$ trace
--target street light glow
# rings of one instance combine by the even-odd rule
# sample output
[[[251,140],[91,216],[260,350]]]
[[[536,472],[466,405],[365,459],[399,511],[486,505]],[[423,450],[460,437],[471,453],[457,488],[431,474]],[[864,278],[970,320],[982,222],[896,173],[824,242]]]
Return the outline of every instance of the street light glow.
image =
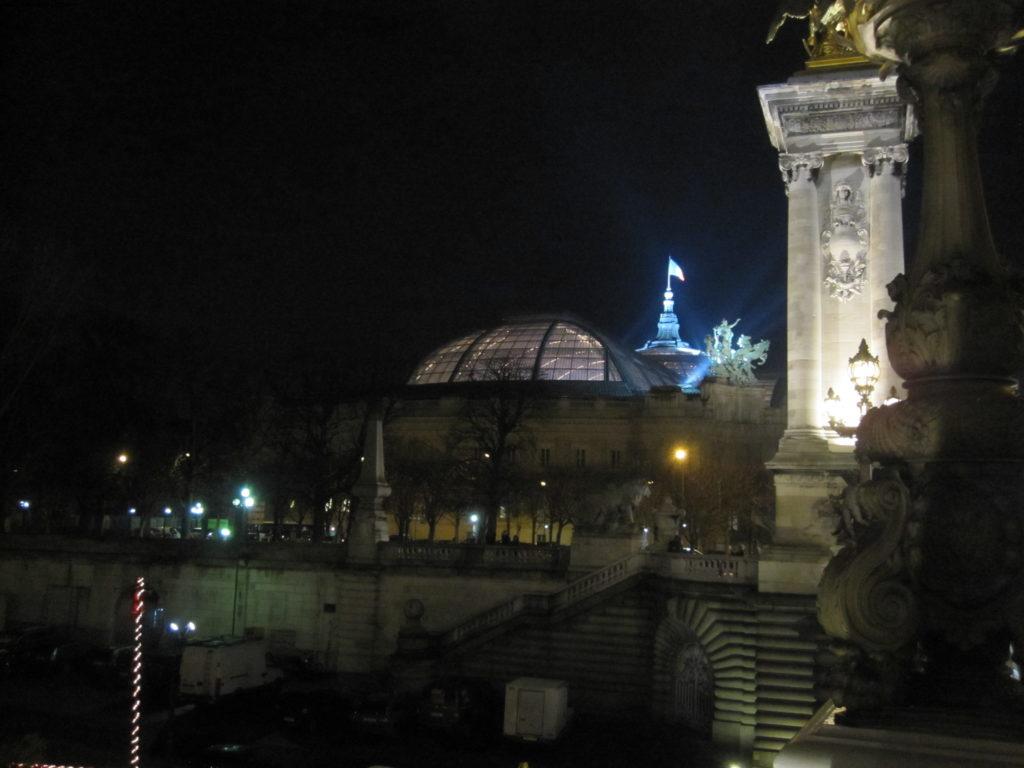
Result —
[[[220,529],[219,533],[223,539],[227,539],[231,537],[231,530],[225,527]]]
[[[122,453],[117,456],[117,462],[122,465],[127,463],[128,459],[128,454]]]
[[[255,500],[252,496],[247,496],[242,503],[245,508],[250,508],[254,507]]]
[[[688,454],[686,449],[679,447],[674,450],[673,456],[676,461],[684,461],[687,457]]]
[[[186,629],[190,632],[194,632],[196,629],[196,625],[194,622],[190,621],[186,624]]]
[[[165,515],[171,515],[172,511],[171,507],[165,507],[163,511],[164,516]]]
[[[19,507],[23,509],[29,509],[31,505],[31,504],[29,500],[25,500],[23,499],[18,502]]]
[[[479,515],[475,513],[474,513],[470,515],[470,522],[475,523],[479,522]]]
[[[242,498],[249,498],[251,494],[251,490],[247,487],[243,487],[241,490],[240,494]]]
[[[180,628],[178,624],[175,622],[171,622],[169,625],[169,629],[173,632],[178,632]]]

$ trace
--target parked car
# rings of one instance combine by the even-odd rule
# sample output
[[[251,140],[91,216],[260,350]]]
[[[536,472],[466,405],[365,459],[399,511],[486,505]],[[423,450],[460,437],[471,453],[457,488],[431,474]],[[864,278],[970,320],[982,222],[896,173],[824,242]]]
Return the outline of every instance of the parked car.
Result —
[[[336,732],[340,725],[350,721],[353,709],[351,700],[336,690],[330,689],[318,689],[305,691],[291,691],[280,694],[275,701],[280,715],[280,724],[292,736],[307,735],[325,736]]]
[[[35,636],[48,628],[39,625],[29,625],[0,634],[0,675],[8,676],[18,668],[18,661],[27,643],[32,642]]]
[[[401,694],[385,690],[363,694],[355,701],[350,720],[356,730],[369,734],[395,736],[404,734],[415,721],[416,703],[414,697],[407,694]]]
[[[230,744],[240,745],[251,744],[275,730],[277,726],[273,692],[266,690],[246,690],[211,703],[181,706],[177,709],[174,717],[168,720],[153,739],[152,746],[154,753],[165,757],[174,764],[199,765],[204,752],[219,745]],[[233,759],[233,755],[228,755],[225,760]]]
[[[96,684],[106,687],[126,686],[130,682],[133,647],[125,645],[110,647],[95,647],[88,650],[84,657],[84,671],[90,681]]]
[[[226,743],[211,745],[190,759],[186,764],[191,768],[290,768],[304,763],[303,755],[275,745]]]
[[[499,700],[488,681],[472,678],[452,676],[441,678],[426,688],[417,712],[419,724],[427,728],[458,733],[462,737],[471,734],[483,737],[497,733],[501,709]]]
[[[90,649],[89,645],[75,638],[69,630],[63,628],[35,625],[31,625],[0,638],[0,671],[7,674],[31,671],[38,673],[59,672],[69,673],[74,671],[77,664],[81,663]]]
[[[267,665],[278,669],[287,676],[302,679],[314,679],[328,675],[322,664],[316,658],[312,652],[300,651],[268,651],[266,655]]]

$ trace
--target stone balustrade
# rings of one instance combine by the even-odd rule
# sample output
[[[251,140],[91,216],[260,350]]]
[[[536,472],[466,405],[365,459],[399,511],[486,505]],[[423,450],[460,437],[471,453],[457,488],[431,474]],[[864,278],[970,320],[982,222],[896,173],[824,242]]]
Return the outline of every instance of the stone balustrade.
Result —
[[[460,568],[475,567],[490,569],[544,570],[562,571],[568,567],[569,557],[569,548],[560,546],[473,545],[448,543],[404,541],[380,544],[380,563],[386,566],[426,566]]]
[[[667,578],[691,581],[757,585],[757,559],[722,555],[697,555],[686,553],[636,553],[572,581],[563,589],[547,594],[525,594],[499,604],[458,625],[441,637],[441,645],[450,647],[478,634],[527,614],[543,615],[567,609],[606,589],[637,575],[646,573]],[[547,548],[534,548],[542,552]]]
[[[758,575],[758,562],[755,558],[721,555],[694,555],[687,553],[653,553],[648,555],[650,559],[649,567],[652,572],[675,579],[708,582],[732,582],[746,584],[756,584]]]

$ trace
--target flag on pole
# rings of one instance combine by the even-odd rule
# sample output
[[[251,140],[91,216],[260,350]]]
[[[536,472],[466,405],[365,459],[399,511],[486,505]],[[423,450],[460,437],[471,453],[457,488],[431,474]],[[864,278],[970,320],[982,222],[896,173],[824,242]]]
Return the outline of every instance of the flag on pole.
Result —
[[[685,277],[682,268],[675,262],[673,258],[669,257],[668,262],[668,283],[670,287],[671,277],[676,277],[681,281],[685,281]]]

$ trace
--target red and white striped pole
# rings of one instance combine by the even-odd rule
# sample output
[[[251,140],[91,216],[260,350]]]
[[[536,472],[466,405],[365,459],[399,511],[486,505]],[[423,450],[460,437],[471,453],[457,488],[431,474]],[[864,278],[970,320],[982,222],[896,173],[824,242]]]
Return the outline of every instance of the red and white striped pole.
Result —
[[[134,643],[132,665],[132,679],[130,735],[129,768],[140,768],[140,737],[141,733],[142,649],[143,621],[145,602],[145,578],[140,576],[136,581],[133,604]]]

